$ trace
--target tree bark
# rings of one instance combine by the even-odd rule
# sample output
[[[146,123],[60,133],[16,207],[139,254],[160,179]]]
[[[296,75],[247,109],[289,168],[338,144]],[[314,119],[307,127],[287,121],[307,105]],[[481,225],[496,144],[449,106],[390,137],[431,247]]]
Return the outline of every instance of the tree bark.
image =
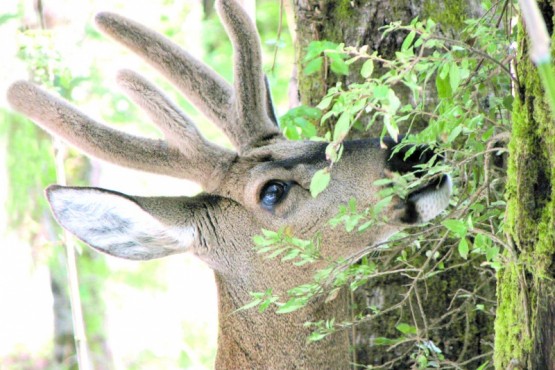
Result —
[[[315,40],[326,40],[357,47],[368,45],[370,50],[377,50],[384,58],[393,58],[407,34],[397,33],[382,37],[380,28],[394,21],[408,23],[414,18],[424,19],[430,18],[439,23],[444,34],[454,36],[463,26],[463,19],[477,15],[480,9],[479,2],[412,0],[381,1],[371,0],[346,1],[340,0],[293,0],[293,9],[295,14],[296,62],[298,73],[298,97],[302,104],[316,106],[328,89],[340,81],[345,85],[357,82],[360,77],[358,73],[340,78],[327,71],[309,76],[302,74],[302,63],[308,43]],[[460,307],[459,315],[455,316],[449,325],[443,325],[443,329],[430,334],[430,340],[439,345],[445,357],[455,362],[461,362],[492,351],[493,317],[476,311],[474,306]],[[378,337],[395,338],[400,336],[395,327],[398,323],[410,318],[409,308],[399,311],[394,311],[380,318],[379,322],[371,322],[358,327],[352,337],[352,344],[356,353],[355,357],[358,364],[379,366],[403,355],[404,347],[400,346],[394,351],[386,351],[384,347],[374,346],[374,339]],[[442,274],[432,278],[418,288],[423,290],[423,301],[428,321],[438,320],[452,308],[453,298],[459,288],[470,291],[492,278],[476,274],[475,266],[468,264],[464,268],[453,270],[447,279]],[[355,293],[354,302],[357,312],[366,313],[372,305],[384,309],[399,301],[399,297],[406,289],[407,279],[400,276],[373,282]],[[403,360],[388,368],[408,369],[415,363],[405,354]],[[481,358],[466,364],[464,368],[476,368],[488,359]],[[485,290],[490,298],[495,296],[495,286],[486,286]],[[376,137],[382,129],[374,125],[379,130],[365,134]],[[397,92],[403,101],[403,91]],[[375,73],[381,72],[376,68]]]
[[[311,41],[320,40],[326,40],[357,47],[368,45],[370,50],[376,50],[382,56],[386,58],[392,58],[400,47],[406,35],[400,32],[383,37],[380,28],[396,21],[402,21],[407,24],[416,17],[420,19],[431,18],[442,25],[442,31],[448,35],[455,35],[464,25],[462,21],[465,17],[477,15],[480,11],[480,5],[478,1],[461,2],[457,0],[451,0],[439,2],[431,0],[397,0],[393,1],[379,0],[359,0],[355,1],[345,0],[293,0],[296,23],[296,65],[300,66],[304,57],[306,48]],[[323,70],[322,74],[313,76],[304,76],[299,71],[299,89],[300,101],[304,104],[311,106],[316,106],[329,87],[334,86],[338,80],[336,76]],[[359,81],[360,75],[352,74],[341,79],[344,85]],[[380,73],[378,68],[375,73]]]
[[[498,307],[495,325],[495,369],[555,369],[555,179],[555,122],[544,99],[545,95],[536,69],[530,61],[527,38],[521,24],[518,37],[517,71],[519,86],[513,107],[513,123],[508,170],[506,228],[514,249],[506,252],[507,262],[505,268],[498,273]],[[550,34],[552,34],[555,1],[540,1],[540,6]]]

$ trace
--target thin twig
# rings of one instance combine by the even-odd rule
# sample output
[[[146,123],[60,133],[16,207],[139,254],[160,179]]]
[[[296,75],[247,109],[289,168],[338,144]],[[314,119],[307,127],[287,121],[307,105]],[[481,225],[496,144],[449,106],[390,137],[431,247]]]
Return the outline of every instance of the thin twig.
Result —
[[[75,242],[72,236],[64,229],[62,236],[66,251],[67,259],[66,259],[69,284],[70,301],[74,335],[78,365],[80,370],[87,370],[91,369],[89,354],[82,310],[82,306],[79,291],[79,284],[75,252]],[[55,159],[57,183],[63,186],[67,184],[64,163],[66,148],[60,139],[54,138],[53,141],[55,149]]]
[[[283,4],[285,0],[280,0],[279,19],[278,28],[276,36],[276,42],[274,46],[274,52],[272,64],[270,70],[273,73],[275,69],[280,40],[281,40],[282,27],[283,19],[284,8],[284,4]]]
[[[66,259],[69,288],[69,296],[72,315],[73,333],[75,343],[78,366],[80,370],[87,370],[91,369],[91,364],[87,342],[81,301],[79,291],[79,284],[75,252],[76,245],[74,240],[67,230],[63,230],[62,237],[66,252]],[[55,166],[57,183],[63,186],[67,184],[64,165],[67,149],[60,139],[53,137],[52,143],[55,151]],[[42,0],[38,0],[36,9],[40,22],[41,29],[46,31],[46,19],[44,13],[44,6]]]

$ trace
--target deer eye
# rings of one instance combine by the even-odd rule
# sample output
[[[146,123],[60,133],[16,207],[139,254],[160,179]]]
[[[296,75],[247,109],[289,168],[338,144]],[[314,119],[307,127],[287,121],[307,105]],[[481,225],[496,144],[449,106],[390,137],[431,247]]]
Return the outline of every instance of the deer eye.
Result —
[[[278,181],[270,181],[265,185],[260,194],[260,200],[265,207],[272,207],[276,205],[281,202],[286,195],[290,187],[290,184],[284,182]]]

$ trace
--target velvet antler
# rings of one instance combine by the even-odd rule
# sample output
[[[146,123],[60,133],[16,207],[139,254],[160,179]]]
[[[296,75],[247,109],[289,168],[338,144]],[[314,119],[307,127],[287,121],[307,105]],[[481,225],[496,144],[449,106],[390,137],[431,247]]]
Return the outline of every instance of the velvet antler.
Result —
[[[234,104],[236,118],[237,126],[234,130],[239,132],[241,136],[245,138],[241,144],[245,147],[255,146],[276,137],[279,133],[276,126],[269,117],[274,112],[268,112],[271,108],[271,101],[266,92],[266,87],[262,70],[262,55],[260,43],[256,27],[248,15],[236,1],[222,0],[216,4],[223,23],[232,42],[234,51],[234,91],[235,95]]]
[[[119,82],[134,101],[144,109],[166,137],[166,141],[149,139],[123,133],[95,121],[66,102],[28,82],[19,82],[13,85],[8,92],[8,98],[14,108],[38,122],[45,129],[93,156],[113,163],[150,172],[194,180],[201,183],[205,190],[212,190],[218,186],[235,154],[208,142],[199,133],[188,117],[182,112],[152,84],[136,73],[124,70],[119,76]],[[222,0],[217,3],[219,11],[235,49],[235,67],[233,88],[211,69],[161,35],[119,15],[101,12],[96,18],[99,28],[119,42],[138,54],[157,69],[179,88],[193,104],[224,131],[240,154],[251,149],[282,138],[278,129],[269,89],[261,68],[261,49],[255,26],[240,5],[231,0]]]
[[[279,131],[274,122],[275,118],[269,92],[265,84],[261,66],[261,49],[255,26],[239,4],[233,1],[223,0],[218,3],[219,12],[229,34],[235,50],[235,67],[233,88],[215,72],[165,37],[133,21],[112,13],[101,13],[97,15],[96,22],[101,30],[139,55],[159,71],[183,93],[188,99],[226,134],[240,154],[279,136]]]

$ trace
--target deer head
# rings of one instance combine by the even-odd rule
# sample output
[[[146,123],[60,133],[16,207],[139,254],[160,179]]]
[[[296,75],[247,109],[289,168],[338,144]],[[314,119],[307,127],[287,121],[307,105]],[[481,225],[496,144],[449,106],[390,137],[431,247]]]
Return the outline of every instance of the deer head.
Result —
[[[234,82],[232,86],[206,66],[162,36],[122,16],[106,13],[97,14],[96,21],[102,31],[135,52],[163,74],[201,111],[225,133],[235,147],[235,151],[224,149],[205,140],[188,117],[155,86],[135,72],[124,70],[118,76],[119,83],[134,102],[141,106],[164,134],[166,140],[156,140],[130,135],[94,121],[66,102],[28,82],[17,82],[9,89],[8,98],[14,108],[36,121],[41,127],[90,155],[119,165],[199,182],[206,192],[194,197],[151,197],[131,196],[103,189],[52,186],[47,189],[47,196],[54,214],[60,224],[94,249],[120,258],[145,260],[191,251],[215,270],[219,297],[219,330],[217,368],[348,368],[348,339],[345,333],[338,333],[317,344],[306,345],[307,330],[302,322],[332,316],[342,318],[347,311],[347,296],[342,292],[332,303],[315,302],[293,315],[261,314],[236,310],[251,301],[249,292],[273,288],[275,293],[283,293],[293,286],[309,281],[318,264],[298,267],[265,259],[252,250],[252,237],[264,229],[277,230],[286,226],[299,238],[311,238],[316,232],[321,234],[320,253],[327,258],[347,257],[369,245],[380,242],[405,226],[432,219],[447,206],[451,185],[447,176],[404,199],[397,199],[384,211],[389,222],[377,225],[363,234],[328,230],[327,222],[337,211],[339,205],[355,197],[362,208],[378,202],[378,188],[372,184],[390,171],[409,172],[414,165],[426,161],[418,150],[405,161],[403,155],[392,154],[393,144],[387,149],[381,148],[377,139],[346,142],[342,159],[333,167],[331,184],[315,199],[308,190],[313,173],[326,166],[325,143],[306,141],[287,141],[281,134],[275,117],[269,90],[261,69],[261,49],[255,26],[235,0],[219,0],[216,7],[234,46]]]

